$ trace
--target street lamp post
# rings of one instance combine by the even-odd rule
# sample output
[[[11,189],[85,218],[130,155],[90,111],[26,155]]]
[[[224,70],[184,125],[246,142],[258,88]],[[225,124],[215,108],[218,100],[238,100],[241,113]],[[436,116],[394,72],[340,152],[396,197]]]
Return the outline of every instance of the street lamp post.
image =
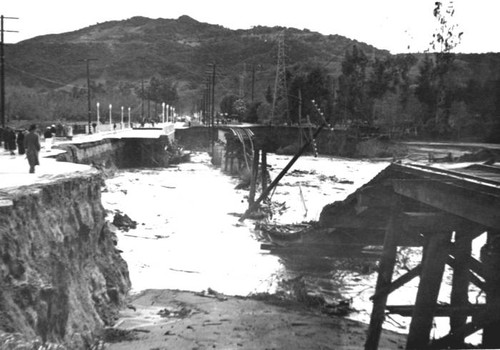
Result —
[[[165,110],[166,106],[164,101],[162,104],[162,123],[165,123]]]
[[[97,107],[97,116],[96,119],[97,117],[96,125],[97,123],[97,128],[99,128],[100,120],[100,104],[98,101],[96,105]]]
[[[125,107],[121,106],[121,123],[120,125],[122,130],[124,127],[124,108]]]
[[[112,129],[112,104],[110,104],[109,107],[109,116],[110,132]]]
[[[131,109],[132,108],[128,107],[128,128],[131,128]]]

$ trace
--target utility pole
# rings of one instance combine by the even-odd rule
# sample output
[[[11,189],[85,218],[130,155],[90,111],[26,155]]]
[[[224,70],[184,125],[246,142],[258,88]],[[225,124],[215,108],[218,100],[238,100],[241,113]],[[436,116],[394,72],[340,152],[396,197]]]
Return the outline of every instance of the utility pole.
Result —
[[[1,124],[2,128],[5,128],[5,66],[4,43],[4,32],[18,32],[16,31],[4,30],[4,19],[19,19],[15,17],[6,17],[2,15],[0,17],[0,91],[0,106]]]
[[[212,66],[212,80],[211,99],[211,111],[212,125],[214,125],[214,121],[215,113],[214,115],[215,110],[214,106],[215,92],[214,94],[215,88],[215,81],[216,67],[215,62]]]
[[[214,118],[215,120],[215,113],[214,115],[215,109],[214,101],[215,97],[215,82],[216,66],[214,62],[212,65],[211,90],[211,109],[210,113],[212,129],[211,136],[212,134],[211,141],[211,145],[212,157],[214,154],[214,149],[215,137],[214,133],[215,127]]]
[[[91,102],[90,81],[90,71],[89,62],[91,61],[95,61],[98,59],[92,58],[89,58],[80,60],[86,62],[87,85],[88,115],[88,133],[90,134],[92,133],[91,120]]]
[[[144,79],[142,79],[141,82],[141,123],[143,123],[144,119]]]
[[[254,100],[254,94],[255,78],[255,64],[253,64],[252,67],[252,75],[251,92],[251,101],[253,104]]]

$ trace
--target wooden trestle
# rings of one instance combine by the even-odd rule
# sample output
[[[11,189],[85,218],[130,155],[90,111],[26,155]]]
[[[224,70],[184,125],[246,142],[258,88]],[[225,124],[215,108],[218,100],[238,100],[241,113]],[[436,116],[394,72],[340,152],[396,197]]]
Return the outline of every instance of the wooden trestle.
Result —
[[[365,346],[366,350],[377,349],[384,319],[387,312],[411,317],[406,349],[443,348],[464,348],[464,338],[482,328],[483,332],[482,348],[500,348],[500,168],[491,167],[487,169],[475,167],[451,171],[415,165],[392,164],[378,185],[368,186],[358,192],[356,202],[359,213],[387,206],[388,198],[392,199],[386,224],[383,253],[380,259],[378,276],[375,293],[372,297],[373,308]],[[393,274],[398,246],[405,245],[405,241],[419,241],[423,248],[421,264],[393,281]],[[414,305],[386,305],[389,294],[419,275],[420,280]],[[437,300],[446,263],[453,269],[452,289],[449,305],[438,304]],[[450,322],[449,334],[439,339],[431,339],[430,335],[434,317],[448,317]],[[470,304],[468,296],[469,286],[472,282],[486,293],[486,304]],[[472,240],[486,231],[487,242],[481,251],[481,259],[477,260],[471,256]],[[382,189],[386,192],[384,200],[377,199],[373,194]]]

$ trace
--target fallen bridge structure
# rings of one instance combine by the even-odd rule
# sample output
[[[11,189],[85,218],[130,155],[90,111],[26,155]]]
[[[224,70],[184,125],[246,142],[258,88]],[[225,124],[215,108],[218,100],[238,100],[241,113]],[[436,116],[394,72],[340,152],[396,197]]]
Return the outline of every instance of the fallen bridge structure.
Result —
[[[500,276],[498,272],[500,268],[500,167],[480,164],[464,166],[452,170],[415,164],[400,164],[394,163],[342,202],[337,202],[325,207],[320,219],[321,224],[352,235],[365,235],[363,241],[375,244],[383,242],[383,251],[379,261],[379,267],[375,293],[372,297],[373,305],[365,349],[377,349],[382,327],[386,314],[395,313],[411,318],[406,349],[436,348],[464,348],[464,338],[482,329],[482,348],[500,348]],[[421,263],[399,278],[393,279],[397,250],[401,246],[423,246]],[[388,295],[416,277],[420,278],[414,305],[387,305]],[[446,264],[452,268],[452,289],[448,304],[437,304]],[[434,317],[449,317],[450,332],[440,339],[430,339]],[[485,303],[473,304],[469,301],[469,284],[474,284],[486,294]],[[479,260],[472,256],[472,241],[482,233],[487,233],[487,240],[481,251],[481,256]]]

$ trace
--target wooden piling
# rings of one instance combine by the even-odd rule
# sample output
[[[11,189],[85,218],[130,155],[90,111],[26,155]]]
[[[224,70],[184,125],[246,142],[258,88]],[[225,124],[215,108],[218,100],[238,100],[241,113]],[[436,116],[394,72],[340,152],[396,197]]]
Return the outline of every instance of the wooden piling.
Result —
[[[377,350],[385,316],[385,308],[387,303],[388,293],[381,293],[381,291],[390,288],[396,258],[398,242],[401,233],[401,229],[398,225],[399,221],[399,203],[398,196],[394,196],[392,201],[391,216],[389,220],[385,235],[383,252],[380,260],[375,295],[379,295],[373,301],[373,305],[369,327],[367,337],[365,344],[365,350]]]
[[[438,233],[430,234],[427,238],[427,243],[424,249],[422,261],[422,270],[409,332],[406,349],[422,349],[428,347],[430,339],[430,335],[439,292],[444,271],[444,267],[447,260],[448,253],[450,233]]]
[[[485,290],[486,294],[486,302],[489,309],[494,309],[500,307],[500,276],[498,272],[500,269],[500,232],[488,232],[488,238],[487,243],[481,252],[481,259],[484,266],[486,282]],[[485,321],[485,326],[483,332],[483,348],[500,348],[500,316],[497,312],[494,316],[489,316]]]
[[[455,234],[455,243],[452,252],[454,258],[451,300],[450,299],[451,306],[457,310],[461,307],[465,307],[469,304],[468,297],[468,292],[470,280],[469,277],[469,259],[472,247],[472,237],[463,232],[457,232]],[[450,316],[450,334],[454,334],[453,339],[449,345],[453,348],[463,348],[464,344],[464,336],[458,334],[458,330],[465,326],[467,321],[467,315],[459,312],[452,312]]]
[[[248,197],[249,207],[250,205],[251,207],[255,200],[256,186],[258,174],[259,162],[259,151],[258,149],[254,149],[253,158],[252,169],[251,167],[250,175],[251,177],[250,182],[249,199]]]
[[[265,192],[267,189],[267,153],[263,148],[261,156],[261,176],[262,188],[262,192]]]

